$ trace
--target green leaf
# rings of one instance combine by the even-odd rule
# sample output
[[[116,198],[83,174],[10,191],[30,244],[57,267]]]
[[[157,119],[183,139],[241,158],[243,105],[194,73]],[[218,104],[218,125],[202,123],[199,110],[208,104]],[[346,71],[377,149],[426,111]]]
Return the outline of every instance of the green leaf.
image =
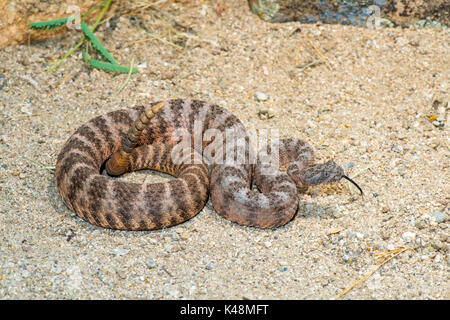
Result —
[[[28,24],[28,25],[31,29],[38,30],[52,30],[67,24],[75,19],[75,17],[65,17],[67,18],[63,18],[49,21],[39,22]]]
[[[128,73],[130,72],[130,68],[116,64],[113,64],[93,59],[89,59],[88,62],[90,66],[91,67],[102,70],[114,73]],[[139,71],[135,68],[134,67],[131,71],[132,75],[133,74],[137,73]]]
[[[91,42],[93,47],[107,60],[113,64],[117,64],[117,62],[111,55],[103,46],[100,42],[95,36],[84,21],[82,21],[81,24],[81,29],[84,34]]]

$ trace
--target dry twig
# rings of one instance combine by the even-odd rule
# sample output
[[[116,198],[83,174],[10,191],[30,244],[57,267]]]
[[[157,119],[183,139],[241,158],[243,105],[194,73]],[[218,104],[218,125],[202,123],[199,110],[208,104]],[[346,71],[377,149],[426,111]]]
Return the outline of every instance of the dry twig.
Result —
[[[350,286],[346,289],[341,292],[335,299],[339,299],[345,295],[355,287],[361,283],[365,281],[371,276],[382,266],[389,261],[403,252],[407,250],[412,249],[412,247],[404,247],[406,248],[401,248],[394,250],[383,252],[377,253],[373,255],[377,257],[378,258],[384,258],[384,260],[380,263],[370,272],[362,278],[357,281]]]
[[[333,69],[331,65],[328,60],[318,48],[309,38],[310,37],[306,36],[306,39],[325,64],[326,64],[330,71],[333,70]]]

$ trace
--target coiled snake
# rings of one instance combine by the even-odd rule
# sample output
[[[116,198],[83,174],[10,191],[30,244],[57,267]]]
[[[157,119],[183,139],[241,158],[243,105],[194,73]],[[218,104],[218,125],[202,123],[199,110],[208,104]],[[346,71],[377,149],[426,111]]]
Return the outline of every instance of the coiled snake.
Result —
[[[262,161],[259,153],[255,165],[249,161],[251,153],[249,136],[240,120],[227,110],[206,102],[176,99],[123,110],[114,111],[95,118],[78,128],[64,145],[57,159],[56,172],[57,187],[66,205],[80,217],[92,224],[106,228],[125,230],[149,230],[169,227],[183,222],[195,216],[205,205],[210,194],[213,207],[220,216],[241,225],[262,228],[274,228],[284,225],[292,219],[298,208],[297,186],[304,187],[337,181],[346,177],[342,168],[332,161],[322,164],[314,164],[313,150],[308,144],[298,139],[286,139],[279,141],[277,154],[273,143],[263,148],[270,159],[278,161],[279,167],[291,163],[285,173],[277,168],[267,175],[270,163]],[[125,172],[151,168],[177,177],[165,183],[145,183],[141,184],[111,179],[100,173],[105,166],[109,175],[120,175]],[[181,152],[178,147],[187,142],[191,153]],[[192,136],[197,132],[204,139],[198,144]],[[191,136],[191,141],[178,134],[179,130]],[[197,161],[176,161],[174,155],[183,160],[201,160]],[[257,186],[258,190],[252,190],[252,181]]]

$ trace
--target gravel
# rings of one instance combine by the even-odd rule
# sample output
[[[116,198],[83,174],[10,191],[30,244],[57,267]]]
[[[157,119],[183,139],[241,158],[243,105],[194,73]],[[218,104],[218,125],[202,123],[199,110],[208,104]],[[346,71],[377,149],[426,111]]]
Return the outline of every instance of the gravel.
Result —
[[[373,253],[412,247],[384,265],[371,277],[344,296],[349,299],[448,299],[450,270],[448,205],[449,197],[448,125],[449,77],[449,31],[438,29],[387,29],[371,30],[339,25],[303,25],[298,33],[299,23],[267,24],[249,12],[246,1],[231,0],[226,2],[226,10],[220,18],[211,5],[187,5],[176,2],[166,9],[179,23],[193,29],[185,50],[181,51],[154,38],[148,39],[137,24],[131,24],[128,17],[119,17],[115,30],[105,30],[107,24],[98,25],[103,43],[124,66],[133,59],[140,68],[119,95],[115,94],[128,75],[113,75],[86,67],[77,51],[57,72],[45,73],[46,69],[75,45],[79,35],[71,32],[64,38],[0,50],[0,297],[4,299],[244,299],[331,299],[368,273],[380,262]],[[210,203],[192,220],[169,229],[150,232],[126,232],[101,229],[84,222],[67,209],[58,194],[52,169],[62,145],[76,128],[95,116],[124,107],[174,97],[208,100],[232,111],[250,129],[277,129],[281,137],[298,136],[313,144],[318,162],[334,159],[364,190],[364,198],[347,182],[312,188],[299,196],[299,213],[288,225],[274,230],[260,230],[236,226],[217,215]],[[167,176],[142,172],[127,175],[124,179],[140,182],[163,181]],[[162,38],[166,29],[160,19],[153,19],[149,26],[151,32]],[[439,100],[442,111],[434,117],[428,112]],[[255,99],[256,93],[263,93],[267,99]],[[433,124],[439,117],[439,127]]]

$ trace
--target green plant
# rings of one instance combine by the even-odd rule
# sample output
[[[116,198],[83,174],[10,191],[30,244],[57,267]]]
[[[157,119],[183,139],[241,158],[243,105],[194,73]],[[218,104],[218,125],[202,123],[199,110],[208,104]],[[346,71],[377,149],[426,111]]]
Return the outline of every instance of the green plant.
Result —
[[[47,72],[56,70],[61,64],[65,62],[67,58],[81,46],[85,42],[85,51],[83,51],[83,59],[90,67],[114,73],[136,73],[139,71],[135,68],[129,68],[118,64],[117,62],[96,37],[93,32],[110,6],[111,0],[104,0],[100,5],[95,6],[85,13],[80,17],[81,23],[81,30],[84,36],[82,40],[75,45],[70,51],[51,68],[47,70]],[[31,29],[38,30],[52,30],[65,25],[69,24],[77,18],[77,16],[68,17],[54,20],[32,23],[28,25]],[[99,16],[93,26],[89,28],[83,19],[87,15],[101,6],[104,6]],[[92,59],[89,54],[89,44],[91,44],[94,49],[108,62]]]

